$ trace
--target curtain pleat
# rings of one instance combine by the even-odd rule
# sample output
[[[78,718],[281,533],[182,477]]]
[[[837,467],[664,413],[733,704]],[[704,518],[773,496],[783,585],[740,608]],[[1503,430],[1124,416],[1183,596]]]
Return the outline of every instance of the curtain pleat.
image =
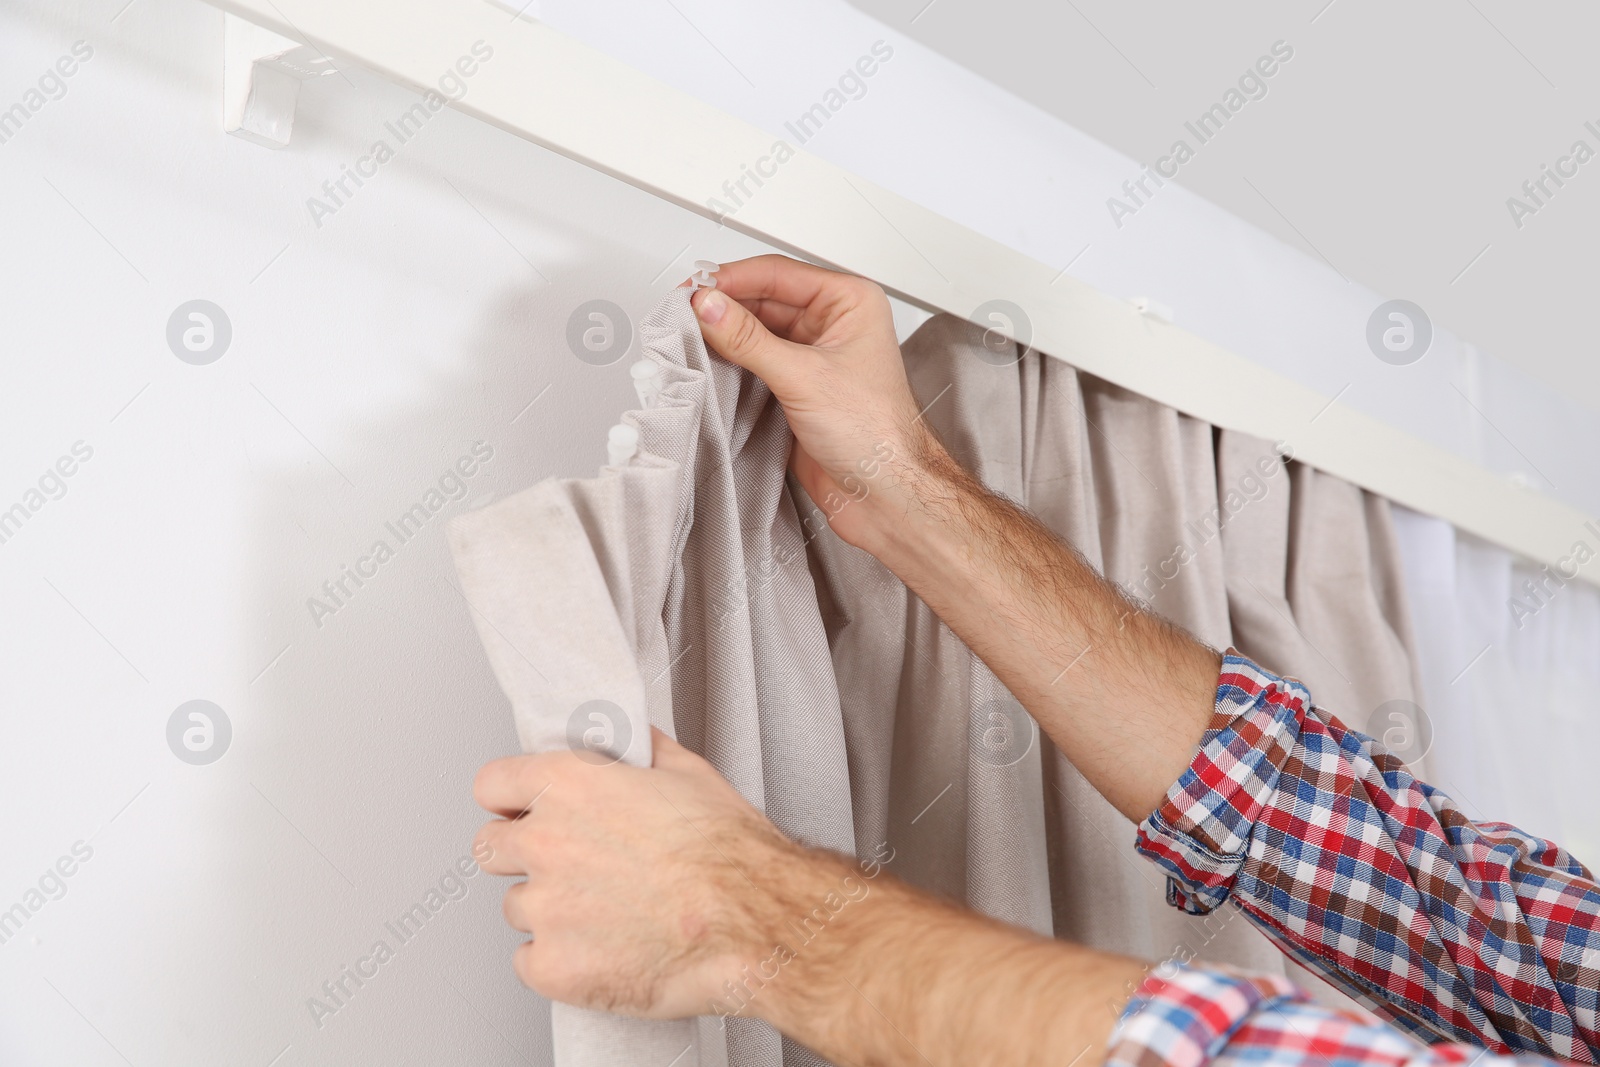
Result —
[[[1215,468],[1210,427],[1034,352],[994,353],[976,326],[939,316],[902,345],[913,390],[926,418],[956,458],[992,489],[1024,505],[1121,585],[1214,645],[1230,643],[1220,544],[1186,532],[1185,525],[1215,506]],[[1028,751],[1013,764],[970,745],[966,813],[948,806],[932,834],[905,825],[896,838],[898,872],[917,881],[922,871],[967,871],[965,903],[999,917],[1084,943],[1154,959],[1189,955],[1282,973],[1281,956],[1258,933],[1229,914],[1206,921],[1187,916],[1166,905],[1164,880],[1130,851],[1135,828],[1092,789],[1028,720]],[[991,722],[996,691],[1012,700],[964,647],[960,651],[987,688],[950,686],[940,691],[943,701],[909,700],[904,718],[956,735],[964,719],[971,734]],[[914,649],[944,649],[960,642],[913,597],[915,625],[898,635]],[[894,768],[904,781],[928,778],[927,735],[907,733]],[[855,651],[835,638],[834,662],[854,672]],[[944,765],[920,796],[961,772]],[[833,553],[838,541],[826,533],[812,542],[815,550]],[[955,889],[952,876],[919,883],[947,893]],[[847,714],[875,713],[845,697]],[[856,582],[853,596],[870,600],[876,592]],[[965,824],[967,841],[947,830]]]
[[[1293,618],[1312,655],[1297,670],[1321,704],[1358,729],[1366,729],[1373,713],[1390,700],[1414,700],[1410,653],[1381,607],[1372,575],[1374,565],[1395,568],[1391,533],[1384,544],[1368,536],[1369,513],[1362,490],[1299,463],[1291,467],[1292,487],[1291,533],[1287,590]],[[1385,530],[1389,523],[1386,506],[1373,519]],[[1387,717],[1379,734],[1397,728]]]

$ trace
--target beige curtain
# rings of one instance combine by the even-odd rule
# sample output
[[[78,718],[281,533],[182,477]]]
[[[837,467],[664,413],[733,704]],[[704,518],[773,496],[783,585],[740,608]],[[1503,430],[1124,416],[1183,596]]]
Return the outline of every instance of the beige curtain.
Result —
[[[527,750],[608,737],[625,759],[647,761],[649,721],[698,750],[792,837],[865,856],[893,851],[889,869],[907,880],[1024,927],[1152,960],[1192,957],[1282,973],[1284,959],[1232,908],[1200,920],[1167,906],[1159,872],[1132,852],[1133,828],[1084,782],[983,664],[883,566],[835,538],[812,502],[783,476],[788,433],[779,407],[759,380],[706,353],[683,291],[674,292],[641,326],[647,356],[663,368],[657,404],[624,417],[641,431],[642,455],[593,479],[552,480],[454,522],[450,533],[463,589]],[[1233,644],[1271,669],[1306,679],[1320,703],[1357,726],[1386,701],[1415,699],[1409,632],[1387,502],[1282,457],[1272,444],[1215,428],[1029,351],[986,349],[977,327],[944,315],[928,322],[902,345],[914,390],[939,436],[987,485],[1026,506],[1132,594],[1218,648]],[[756,1022],[642,1023],[555,1008],[553,1062],[563,1065],[695,1063],[763,1067],[821,1062]]]

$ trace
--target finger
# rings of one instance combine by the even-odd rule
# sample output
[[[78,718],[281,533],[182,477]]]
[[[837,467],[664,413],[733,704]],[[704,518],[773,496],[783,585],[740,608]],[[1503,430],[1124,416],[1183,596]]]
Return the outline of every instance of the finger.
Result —
[[[516,975],[525,986],[537,993],[555,999],[559,991],[556,969],[559,965],[559,960],[554,959],[547,947],[542,947],[537,940],[531,940],[519,946],[514,955],[513,965]]]
[[[807,307],[822,297],[859,285],[861,280],[856,277],[806,263],[779,254],[768,254],[721,265],[715,275],[716,287],[736,299],[759,298],[775,299],[795,307]]]
[[[815,345],[838,319],[833,316],[842,305],[815,304],[801,309],[772,299],[756,298],[739,301],[771,331],[781,338],[802,345]]]
[[[502,911],[506,923],[513,929],[531,934],[535,932],[534,899],[528,882],[520,882],[509,887],[503,898]]]
[[[886,314],[889,308],[881,289],[866,279],[809,265],[780,255],[768,255],[728,264],[717,274],[715,286],[754,311],[757,301],[782,309],[795,308],[794,313],[780,320],[781,327],[774,326],[758,309],[758,317],[781,337],[805,345],[814,344],[834,324],[855,311],[879,306]]]
[[[810,355],[804,347],[777,337],[749,310],[717,289],[703,289],[691,299],[705,340],[718,353],[730,361],[753,372],[782,397],[789,374]]]
[[[481,870],[491,874],[505,876],[527,874],[526,865],[514,856],[514,844],[513,837],[518,825],[508,820],[494,820],[485,824],[474,838],[473,853]]]
[[[475,778],[473,788],[474,800],[484,809],[508,819],[516,818],[531,811],[552,780],[552,755],[546,754],[508,757],[494,760],[482,767]]]
[[[775,300],[763,298],[745,298],[738,302],[753,314],[772,332],[782,338],[802,343],[806,342],[792,336],[793,328],[804,313],[804,309],[795,307]]]

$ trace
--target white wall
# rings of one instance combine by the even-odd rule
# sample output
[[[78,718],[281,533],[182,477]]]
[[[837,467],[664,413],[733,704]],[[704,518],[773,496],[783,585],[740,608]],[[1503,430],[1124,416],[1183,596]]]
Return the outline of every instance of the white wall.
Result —
[[[1135,159],[1154,161],[1179,137],[1193,139],[1184,126],[1236,85],[1242,71],[1276,39],[1293,43],[1294,58],[1252,102],[1181,171],[1185,187],[1310,255],[1325,254],[1346,276],[1376,289],[1415,300],[1456,333],[1600,412],[1600,362],[1586,357],[1593,293],[1600,277],[1587,237],[1600,227],[1600,187],[1588,177],[1545,185],[1535,219],[1521,186],[1583,139],[1594,149],[1593,102],[1600,93],[1600,72],[1585,53],[1600,29],[1600,9],[1582,0],[1558,0],[1531,8],[1511,2],[1428,0],[1403,5],[1287,4],[1272,0],[1196,4],[1167,0],[1131,5],[1114,0],[1075,0],[1072,5],[1023,0],[928,5],[926,0],[850,0],[916,39]],[[1509,196],[1523,202],[1513,217]]]
[[[469,797],[474,770],[516,746],[507,707],[488,672],[439,533],[446,516],[549,475],[592,472],[604,458],[604,430],[633,398],[625,367],[582,364],[564,342],[566,317],[580,302],[603,296],[637,313],[688,274],[692,257],[735,258],[757,250],[748,240],[451,112],[441,112],[335,215],[313,228],[305,202],[416,99],[358,70],[307,85],[290,149],[274,152],[220,134],[221,14],[189,0],[138,0],[112,24],[119,1],[0,7],[0,107],[8,106],[79,39],[94,55],[0,150],[0,186],[7,208],[0,302],[6,353],[0,404],[0,508],[11,506],[80,439],[93,455],[0,549],[4,846],[0,853],[0,909],[26,900],[44,872],[81,839],[93,854],[0,950],[0,1062],[68,1064],[295,1064],[538,1062],[544,1015],[512,976],[496,881],[481,874],[319,1029],[306,1000],[386,935],[384,924],[423,896],[467,849],[482,816]],[[477,440],[495,450],[469,487],[319,628],[305,601],[381,536]],[[164,340],[168,315],[194,297],[220,304],[233,324],[230,349],[206,367],[180,362]],[[232,721],[231,748],[211,766],[188,766],[167,749],[166,722],[180,703],[213,700]]]
[[[451,112],[440,113],[334,215],[314,226],[305,201],[359,157],[416,98],[356,69],[305,86],[291,148],[276,153],[221,134],[221,14],[192,0],[76,0],[0,7],[0,110],[19,100],[80,39],[94,54],[0,149],[0,192],[8,206],[0,279],[6,369],[0,396],[0,510],[18,502],[80,440],[93,454],[0,548],[0,720],[3,736],[0,910],[20,902],[29,914],[0,950],[0,1060],[19,1063],[146,1064],[540,1063],[545,1017],[508,969],[515,937],[500,922],[498,885],[479,874],[334,1015],[317,1026],[306,1001],[362,955],[464,855],[480,818],[468,787],[479,764],[515,748],[509,713],[484,663],[439,533],[446,516],[552,474],[581,475],[601,462],[604,429],[632,399],[624,367],[583,364],[563,340],[568,314],[586,300],[605,297],[636,313],[688,273],[692,258],[730,259],[759,250],[744,238]],[[479,440],[495,451],[455,500],[319,627],[306,601],[377,538]],[[226,354],[205,367],[179,361],[164,337],[173,309],[198,297],[224,308],[234,333]],[[192,699],[213,700],[232,722],[232,743],[218,762],[189,766],[167,748],[168,717]],[[897,103],[846,141],[885,160],[892,140],[948,136],[946,111],[908,119],[916,99],[891,92],[862,101]],[[1117,292],[1160,280],[1128,266],[1146,257],[1198,294],[1210,285],[1208,265],[1128,244],[1102,276]],[[991,230],[1050,174],[1032,171],[1004,200],[965,204]],[[796,49],[818,71],[844,65],[872,43],[850,31],[829,55]],[[768,65],[762,75],[798,87],[772,107],[808,102],[827,82]],[[1071,225],[1007,234],[1025,248],[1076,242]],[[44,873],[75,848],[91,855],[58,884]],[[628,9],[619,49],[655,31]],[[680,52],[679,70],[709,72],[716,57]],[[1172,224],[1196,241],[1217,233],[1180,217]],[[1082,143],[1063,133],[1049,150],[1067,159]],[[1301,291],[1309,305],[1324,299],[1313,271]],[[662,31],[658,61],[668,67],[675,38]],[[1197,303],[1178,301],[1181,322],[1194,327]],[[1224,323],[1231,304],[1204,311]]]

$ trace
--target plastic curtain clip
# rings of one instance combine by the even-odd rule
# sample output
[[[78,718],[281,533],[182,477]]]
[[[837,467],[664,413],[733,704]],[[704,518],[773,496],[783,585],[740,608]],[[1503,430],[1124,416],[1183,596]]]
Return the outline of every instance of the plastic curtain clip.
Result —
[[[623,424],[617,424],[610,428],[607,437],[607,446],[608,466],[621,466],[627,464],[637,452],[639,436],[637,428]]]
[[[641,407],[652,408],[661,388],[661,367],[652,361],[644,358],[631,365],[629,371]]]
[[[714,276],[720,268],[720,264],[705,260],[695,260],[695,273],[690,277],[691,289],[716,288],[716,280]]]

